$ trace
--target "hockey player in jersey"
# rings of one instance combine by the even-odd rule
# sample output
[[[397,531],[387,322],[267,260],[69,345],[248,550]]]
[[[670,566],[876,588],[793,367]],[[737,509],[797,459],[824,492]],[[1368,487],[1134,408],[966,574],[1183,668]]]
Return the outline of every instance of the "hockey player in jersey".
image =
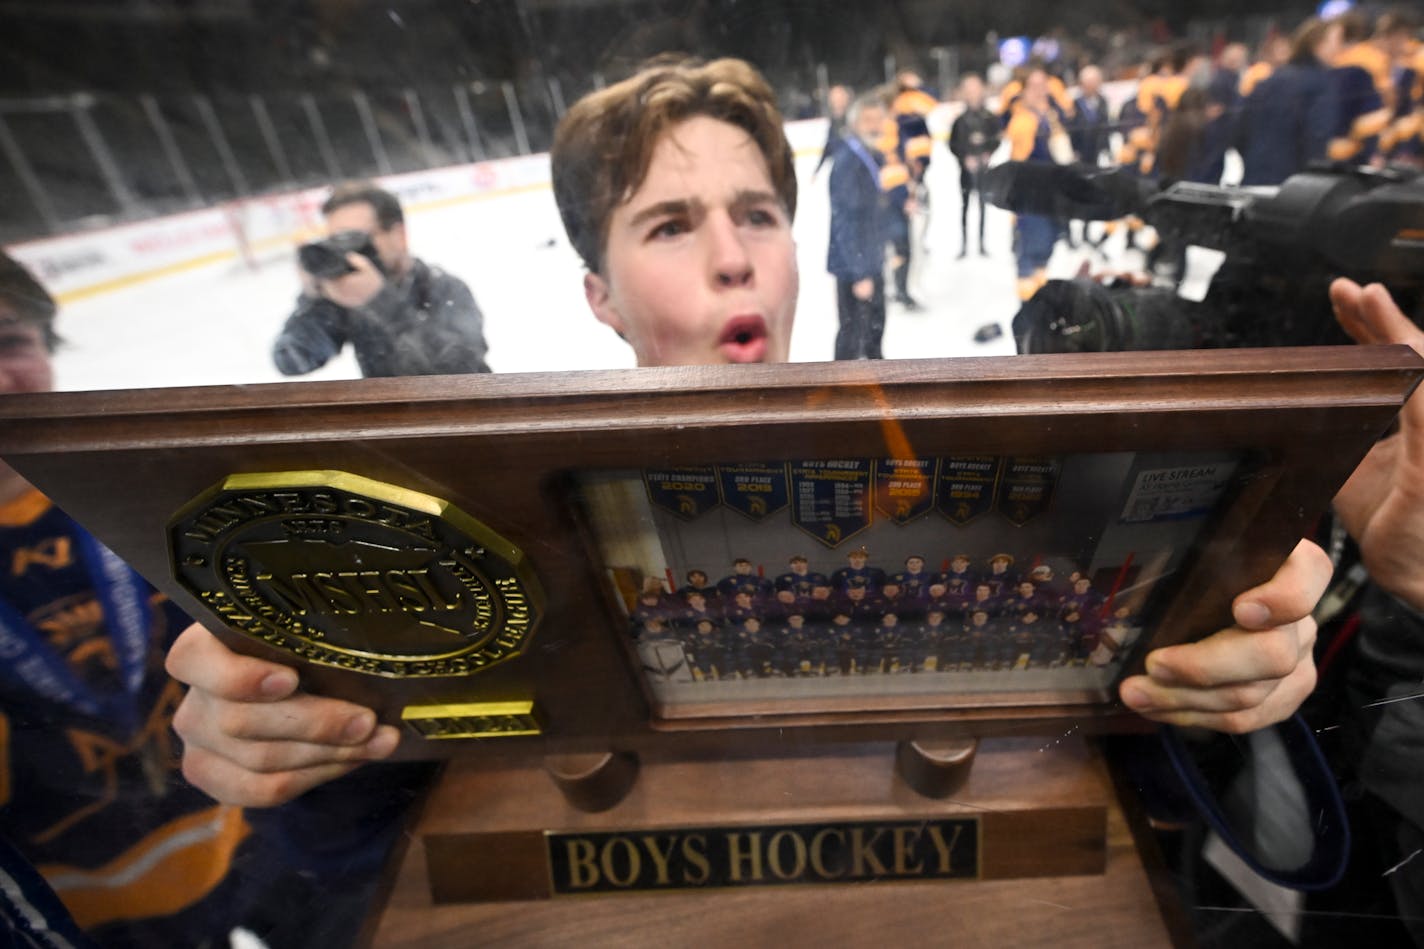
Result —
[[[735,672],[728,664],[727,632],[709,619],[699,621],[694,629],[683,633],[682,639],[684,651],[696,681],[711,681],[726,677]]]
[[[821,662],[821,652],[816,630],[807,623],[805,615],[801,613],[791,613],[784,619],[780,632],[780,657],[783,673],[786,677],[809,676],[816,674]]]
[[[888,160],[882,171],[882,188],[886,193],[890,232],[894,253],[892,272],[895,285],[895,302],[912,311],[920,309],[920,304],[909,293],[909,279],[918,242],[913,233],[924,226],[928,212],[929,193],[926,176],[933,154],[933,141],[927,122],[928,115],[938,104],[936,97],[924,85],[920,76],[912,70],[902,70],[896,77],[894,98],[890,101],[890,121],[894,139],[881,148]]]
[[[1071,151],[1061,116],[1050,99],[1047,72],[1036,67],[1024,78],[1023,91],[1013,109],[1005,133],[1010,143],[1010,158],[1015,161],[1054,163],[1062,156],[1055,155],[1058,140]],[[1014,241],[1019,299],[1026,301],[1046,282],[1047,267],[1059,234],[1059,222],[1045,215],[1018,214],[1015,219]]]
[[[949,569],[936,577],[936,584],[944,587],[946,593],[958,596],[969,597],[978,582],[978,574],[973,568],[970,556],[962,553],[953,555],[950,562]]]
[[[884,571],[869,564],[869,554],[865,547],[852,549],[847,555],[848,566],[834,572],[831,579],[835,589],[843,593],[852,588],[859,587],[868,588],[871,593],[878,593],[885,585],[885,575]]]
[[[738,558],[733,561],[733,572],[717,582],[717,591],[724,601],[730,601],[738,593],[747,593],[755,598],[760,598],[772,592],[772,584],[754,572],[754,567],[750,560],[743,558]]]
[[[675,608],[662,591],[661,585],[656,581],[652,581],[640,594],[630,613],[631,630],[634,638],[639,638],[649,622],[656,622],[661,627],[671,622]]]
[[[1336,120],[1327,152],[1329,159],[1357,165],[1381,164],[1392,144],[1389,135],[1396,108],[1395,69],[1407,51],[1419,24],[1418,13],[1400,8],[1381,14],[1369,38],[1359,38],[1353,31],[1363,32],[1363,23],[1353,10],[1342,17],[1350,44],[1334,58],[1331,76],[1336,105]]]
[[[930,609],[920,624],[916,637],[918,660],[917,668],[927,671],[946,671],[950,662],[947,654],[951,649],[950,637],[953,628],[947,621],[946,614],[939,609]]]
[[[245,926],[271,947],[344,946],[354,939],[398,823],[392,819],[411,798],[403,779],[424,775],[385,770],[374,784],[358,780],[335,783],[280,810],[257,812],[215,802],[179,775],[181,742],[172,730],[184,689],[163,671],[164,654],[190,621],[177,608],[5,463],[0,461],[0,631],[4,657],[0,679],[0,834],[38,868],[78,924],[101,946],[226,946],[233,927]],[[55,302],[21,265],[0,252],[0,393],[43,392],[52,388]],[[368,711],[355,747],[363,758],[382,758],[395,748],[395,728],[378,730]]]
[[[674,608],[670,615],[671,623],[681,628],[694,628],[704,621],[711,622],[715,625],[720,625],[722,619],[720,610],[713,607],[702,592],[695,590],[686,595],[685,604],[681,609]]]
[[[1018,584],[1019,578],[1018,572],[1013,569],[1014,558],[1006,553],[997,553],[990,558],[988,572],[983,575],[979,582],[988,584],[996,598],[1005,598],[1010,595]]]
[[[1054,618],[1034,610],[1030,610],[1019,615],[1013,620],[1009,635],[1012,645],[1012,666],[1017,669],[1046,668],[1061,660],[1064,646],[1064,634],[1060,623]]]
[[[1091,582],[1087,577],[1079,576],[1074,581],[1073,590],[1062,599],[1059,606],[1060,613],[1065,614],[1071,611],[1075,611],[1087,616],[1096,616],[1100,614],[1103,608],[1105,600],[1101,594],[1092,589]]]
[[[934,584],[934,576],[925,570],[925,559],[917,555],[911,555],[905,559],[904,569],[890,576],[886,583],[896,587],[898,591],[895,600],[896,611],[903,617],[918,618],[923,616],[931,599],[931,588]]]
[[[403,211],[394,195],[368,182],[353,182],[335,188],[321,208],[328,234],[356,232],[366,237],[376,252],[375,262],[362,253],[347,253],[348,273],[324,278],[302,271],[303,289],[296,311],[289,317],[273,347],[273,360],[283,375],[301,375],[322,367],[350,343],[364,377],[488,372],[481,313],[465,282],[409,254]]]
[[[1034,583],[1030,580],[1021,580],[1009,595],[1004,598],[1002,606],[1003,612],[1012,617],[1017,617],[1030,612],[1037,614],[1042,612],[1044,608],[1043,597],[1038,593]]]
[[[777,591],[791,590],[798,598],[810,598],[815,586],[828,584],[828,579],[822,574],[810,571],[807,557],[795,555],[788,560],[788,572],[782,574],[775,579],[774,586]]]
[[[693,592],[700,593],[706,600],[709,605],[715,603],[719,596],[719,592],[715,586],[711,584],[707,572],[697,569],[687,571],[686,577],[687,583],[676,592],[685,599]]]

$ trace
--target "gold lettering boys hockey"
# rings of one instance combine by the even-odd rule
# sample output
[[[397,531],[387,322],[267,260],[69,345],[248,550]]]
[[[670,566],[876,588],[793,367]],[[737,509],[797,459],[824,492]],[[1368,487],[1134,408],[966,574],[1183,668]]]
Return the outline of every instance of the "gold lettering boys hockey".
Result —
[[[168,525],[172,565],[179,582],[233,628],[305,660],[377,676],[407,678],[470,675],[522,653],[530,640],[542,606],[538,584],[521,551],[447,501],[336,470],[233,475],[189,504]]]

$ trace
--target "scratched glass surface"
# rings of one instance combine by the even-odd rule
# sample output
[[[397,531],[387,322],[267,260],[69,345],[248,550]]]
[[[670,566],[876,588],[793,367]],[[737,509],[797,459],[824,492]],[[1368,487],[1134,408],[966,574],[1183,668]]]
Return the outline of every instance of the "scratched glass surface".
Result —
[[[24,326],[0,320],[0,389],[111,389],[361,378],[354,347],[335,345],[303,373],[284,375],[273,346],[310,282],[297,263],[297,246],[327,236],[321,204],[333,183],[373,178],[400,198],[409,253],[467,284],[481,314],[488,369],[500,373],[633,367],[633,350],[589,312],[584,267],[565,234],[552,197],[547,156],[557,122],[573,103],[662,53],[745,57],[766,76],[786,121],[800,195],[792,229],[800,278],[791,361],[831,360],[841,322],[827,251],[839,215],[834,168],[856,152],[832,129],[833,88],[880,93],[890,119],[863,143],[879,173],[885,358],[1000,356],[1036,351],[1340,342],[1325,294],[1330,277],[1382,278],[1407,312],[1416,310],[1420,267],[1381,271],[1378,233],[1296,208],[1281,254],[1240,221],[1243,207],[1270,200],[1292,160],[1279,102],[1316,95],[1294,120],[1317,154],[1409,175],[1420,162],[1418,24],[1368,8],[1362,45],[1353,19],[1291,38],[1310,16],[1340,17],[1349,2],[1133,2],[750,0],[393,0],[381,4],[339,0],[0,0],[0,241],[55,297],[60,343],[47,359]],[[0,466],[8,610],[0,821],[5,839],[44,871],[83,925],[102,927],[135,912],[173,919],[140,929],[137,944],[222,943],[237,924],[269,946],[310,944],[345,941],[384,903],[366,897],[382,859],[368,846],[340,872],[313,856],[326,804],[251,816],[252,832],[186,784],[168,725],[178,700],[151,657],[141,726],[87,719],[68,733],[56,726],[74,700],[34,700],[37,674],[22,672],[22,625],[63,657],[56,664],[122,695],[143,669],[98,621],[130,601],[86,572],[79,537],[39,523],[11,471]],[[1273,891],[1234,867],[1148,736],[1095,743],[1121,778],[1129,812],[1151,817],[1137,849],[1176,901],[1172,922],[1204,946],[1424,942],[1424,649],[1412,579],[1417,510],[1383,479],[1366,483],[1353,527],[1378,578],[1371,580],[1344,528],[1323,520],[1319,540],[1339,564],[1313,651],[1321,681],[1302,710],[1347,805],[1355,843],[1342,880],[1312,894]],[[773,699],[823,667],[877,682],[918,682],[930,653],[776,656],[729,683],[672,639],[652,636],[632,650],[649,677],[680,689],[769,687]],[[1271,821],[1311,852],[1312,824],[1261,765],[1242,783],[1216,750],[1202,766],[1258,853],[1272,849]],[[614,572],[631,605],[647,580],[674,594],[702,553],[654,536]],[[407,811],[413,779],[371,764],[339,796],[354,813],[385,804],[379,821]],[[778,575],[806,544],[777,541],[752,555],[723,543],[705,569],[714,584],[743,555]],[[190,840],[207,853],[237,847],[225,884],[181,871]],[[1014,552],[1068,573],[1082,562],[1081,550],[1029,545]],[[1194,198],[1148,210],[1144,197],[1174,178],[1198,183]],[[1107,592],[1130,573],[1115,554],[1089,585]],[[980,201],[987,171],[1026,156],[1026,172],[990,179],[990,203]],[[1122,167],[1105,207],[1090,172]],[[1345,170],[1316,189],[1380,187]],[[185,878],[167,900],[149,901],[161,873]],[[79,570],[69,587],[32,580],[40,570]],[[88,871],[98,866],[127,881],[106,895]],[[1081,737],[1071,728],[1035,741],[1044,753]],[[1356,252],[1346,263],[1319,250],[1328,237]],[[942,544],[924,555],[937,573],[954,552]],[[987,119],[966,124],[982,81]],[[1017,940],[1055,939],[1056,925],[1014,935]],[[920,548],[897,542],[888,573]],[[844,546],[810,568],[839,570]],[[1065,916],[1093,917],[1094,905],[1062,905]],[[177,630],[154,628],[156,655]],[[0,319],[17,315],[13,298],[0,297]],[[196,915],[214,931],[182,929]],[[1407,452],[1396,477],[1410,483]]]

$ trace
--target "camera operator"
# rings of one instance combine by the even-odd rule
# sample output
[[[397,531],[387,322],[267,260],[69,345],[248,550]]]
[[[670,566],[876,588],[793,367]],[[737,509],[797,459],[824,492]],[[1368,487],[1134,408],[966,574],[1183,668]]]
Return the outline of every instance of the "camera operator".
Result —
[[[402,210],[395,196],[369,182],[351,182],[335,188],[322,207],[329,239],[302,246],[299,256],[304,291],[273,346],[273,360],[283,375],[300,375],[322,367],[350,342],[364,377],[488,372],[481,312],[465,282],[410,255]]]

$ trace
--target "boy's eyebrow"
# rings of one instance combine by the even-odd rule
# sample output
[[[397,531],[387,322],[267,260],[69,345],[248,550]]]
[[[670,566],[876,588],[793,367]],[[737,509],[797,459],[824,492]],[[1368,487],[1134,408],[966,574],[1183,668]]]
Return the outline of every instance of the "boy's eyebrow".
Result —
[[[780,205],[781,201],[778,196],[769,191],[750,189],[742,189],[737,192],[731,203],[731,208],[735,211],[740,211],[750,207],[768,203]]]
[[[629,220],[630,226],[637,227],[647,222],[661,217],[683,215],[703,212],[704,203],[698,198],[672,199],[655,203],[635,213]],[[779,197],[770,191],[755,189],[740,189],[734,195],[728,207],[735,213],[740,213],[749,208],[769,203],[781,205]]]
[[[628,223],[635,227],[651,220],[665,216],[686,214],[694,209],[701,209],[701,202],[696,199],[673,199],[655,203],[635,213]]]

